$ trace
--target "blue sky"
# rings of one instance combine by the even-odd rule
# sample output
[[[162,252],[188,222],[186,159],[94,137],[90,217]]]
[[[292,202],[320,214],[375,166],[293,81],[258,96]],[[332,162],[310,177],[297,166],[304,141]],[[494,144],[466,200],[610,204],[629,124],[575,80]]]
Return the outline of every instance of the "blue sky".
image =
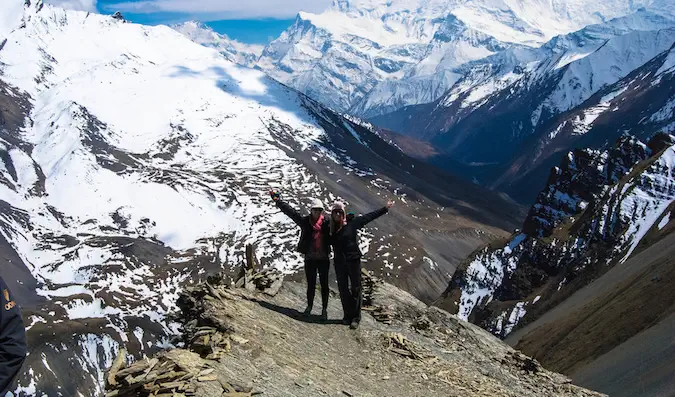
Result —
[[[320,12],[330,6],[331,0],[47,0],[47,2],[67,8],[98,12],[106,15],[120,10],[127,19],[137,23],[148,24],[171,24],[191,20],[199,20],[210,26],[215,30],[245,43],[266,44],[271,38],[275,38],[291,24],[299,11]]]

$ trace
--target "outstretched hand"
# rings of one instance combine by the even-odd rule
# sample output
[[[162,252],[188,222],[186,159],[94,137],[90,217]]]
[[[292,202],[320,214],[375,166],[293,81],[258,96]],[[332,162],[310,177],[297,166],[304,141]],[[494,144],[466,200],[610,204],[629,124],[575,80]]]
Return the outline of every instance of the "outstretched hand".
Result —
[[[394,201],[393,200],[389,200],[386,205],[387,208],[391,208],[394,204]]]

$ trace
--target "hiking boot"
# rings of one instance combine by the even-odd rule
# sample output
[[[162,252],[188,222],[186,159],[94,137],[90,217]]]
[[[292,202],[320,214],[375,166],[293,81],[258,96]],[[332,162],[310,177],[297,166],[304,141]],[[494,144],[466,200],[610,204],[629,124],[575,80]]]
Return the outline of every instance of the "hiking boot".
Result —
[[[327,321],[328,319],[327,310],[325,309],[322,310],[321,319],[323,321]]]
[[[350,329],[356,330],[359,326],[359,322],[355,320],[353,320],[352,322],[351,320]]]

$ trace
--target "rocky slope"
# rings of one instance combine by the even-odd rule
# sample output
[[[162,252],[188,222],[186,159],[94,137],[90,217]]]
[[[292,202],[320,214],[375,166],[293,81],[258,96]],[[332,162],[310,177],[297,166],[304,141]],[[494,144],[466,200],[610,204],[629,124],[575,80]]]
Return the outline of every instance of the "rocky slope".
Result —
[[[339,396],[428,395],[471,396],[600,396],[600,394],[574,386],[563,376],[547,371],[535,361],[515,351],[484,331],[437,308],[428,307],[405,292],[367,277],[370,287],[366,311],[374,310],[372,317],[366,313],[359,329],[353,332],[333,319],[324,325],[314,317],[303,318],[297,310],[304,303],[304,285],[285,282],[277,294],[211,285],[200,285],[187,291],[180,299],[185,325],[181,335],[185,343],[182,349],[175,349],[128,366],[124,361],[108,374],[115,384],[107,388],[120,396],[133,395],[126,391],[131,389],[163,392],[182,391],[188,395],[211,396],[250,396],[259,394],[274,396]],[[330,318],[341,317],[339,303],[331,290]],[[376,321],[383,306],[392,316],[383,322]]]
[[[302,209],[311,195],[326,201],[342,198],[357,212],[369,211],[391,197],[397,198],[396,211],[364,231],[362,239],[368,267],[427,302],[443,290],[460,259],[495,236],[506,236],[520,220],[518,207],[478,187],[467,184],[405,154],[380,138],[370,126],[334,113],[256,71],[235,65],[214,49],[203,48],[168,27],[146,27],[125,22],[123,18],[61,10],[38,1],[9,0],[0,9],[0,227],[3,277],[21,298],[29,333],[31,359],[18,389],[26,395],[51,387],[55,395],[94,395],[102,389],[103,368],[110,364],[119,345],[137,354],[150,354],[166,345],[178,326],[167,317],[175,310],[175,299],[184,284],[199,281],[213,270],[228,270],[243,258],[246,244],[254,244],[263,265],[290,274],[299,270],[302,260],[293,248],[298,235],[295,226],[271,205],[265,191],[279,188],[292,205]],[[507,216],[500,215],[501,208],[511,208]]]
[[[409,107],[393,114],[374,119],[374,123],[429,141],[442,155],[434,163],[443,163],[446,156],[454,161],[444,163],[447,167],[492,188],[504,191],[525,202],[531,202],[542,185],[548,172],[568,150],[577,147],[604,149],[622,133],[628,132],[644,139],[661,130],[672,131],[673,68],[672,51],[675,40],[675,19],[672,14],[656,7],[618,18],[562,36],[558,36],[536,49],[510,49],[473,63],[459,81],[439,100],[431,104]]]
[[[496,243],[475,253],[456,273],[440,305],[503,338],[522,325],[533,321],[614,266],[624,266],[629,258],[669,233],[670,216],[675,198],[675,137],[661,133],[646,144],[632,137],[622,137],[610,151],[580,150],[570,152],[560,166],[553,169],[546,188],[539,195],[522,229],[503,244]]]
[[[396,0],[387,2],[380,0],[336,0],[328,10],[320,14],[300,13],[293,25],[266,47],[257,66],[276,79],[305,93],[332,108],[365,117],[371,117],[390,112],[405,106],[433,102],[465,76],[467,67],[473,62],[507,50],[522,51],[540,46],[555,36],[580,29],[587,25],[630,14],[643,6],[658,6],[659,1],[615,1],[602,3],[578,0],[545,2],[536,0],[521,2],[491,1]]]
[[[672,364],[675,360],[675,342],[672,337],[673,320],[675,316],[675,299],[671,292],[675,285],[675,224],[670,222],[647,237],[642,249],[620,266],[614,266],[594,282],[579,290],[537,319],[509,335],[506,342],[527,354],[537,358],[546,367],[569,375],[578,384],[617,397],[642,396],[646,397],[670,395],[675,388],[675,380],[672,376]]]

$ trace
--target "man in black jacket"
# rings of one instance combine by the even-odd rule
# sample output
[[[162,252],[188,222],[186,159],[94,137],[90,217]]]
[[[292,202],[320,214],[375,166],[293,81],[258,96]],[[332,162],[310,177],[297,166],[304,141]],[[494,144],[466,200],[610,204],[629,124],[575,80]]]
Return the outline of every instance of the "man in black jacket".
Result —
[[[301,228],[301,234],[297,249],[304,257],[304,265],[307,282],[307,306],[303,315],[309,316],[312,310],[315,294],[317,273],[318,271],[320,281],[322,301],[322,319],[327,321],[327,310],[329,295],[328,277],[330,264],[329,259],[330,250],[329,237],[330,223],[328,216],[324,216],[324,208],[320,200],[313,198],[310,208],[310,215],[303,216],[289,205],[283,201],[278,193],[271,191],[270,194],[279,209],[296,223]]]
[[[21,315],[20,310],[3,279],[0,276],[0,368],[0,396],[4,397],[11,388],[14,381],[18,376],[26,356],[27,351],[26,347],[25,328]]]
[[[340,296],[344,314],[343,323],[354,329],[358,328],[361,318],[362,296],[361,259],[362,255],[358,243],[358,231],[368,223],[387,213],[395,202],[389,200],[385,207],[365,215],[354,217],[345,216],[345,207],[343,203],[337,201],[333,206],[331,212],[330,239],[334,249],[334,263]]]

